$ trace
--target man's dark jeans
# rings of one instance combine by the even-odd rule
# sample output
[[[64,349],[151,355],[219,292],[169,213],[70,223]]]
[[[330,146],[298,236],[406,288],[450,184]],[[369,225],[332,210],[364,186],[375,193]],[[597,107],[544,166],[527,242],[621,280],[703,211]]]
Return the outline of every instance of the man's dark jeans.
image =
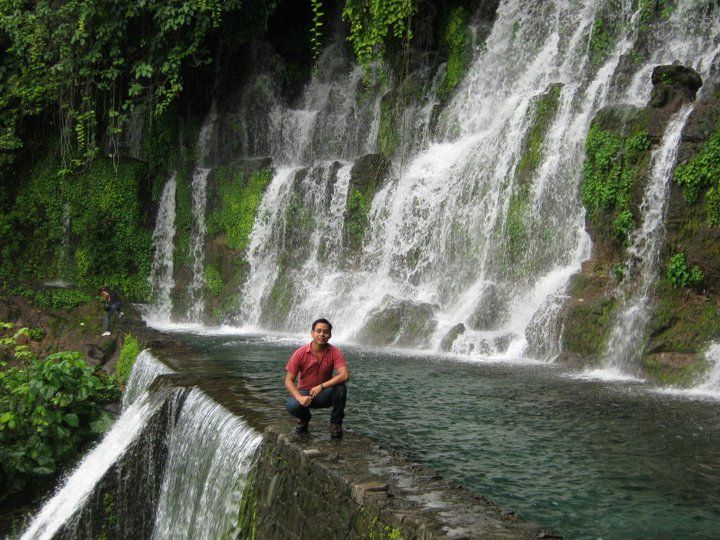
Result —
[[[325,408],[332,407],[330,419],[331,423],[341,425],[345,415],[344,411],[346,403],[346,385],[343,383],[323,390],[313,399],[309,407],[304,407],[292,396],[288,398],[286,406],[289,413],[303,422],[309,422],[311,418],[311,414],[310,409]],[[309,395],[309,391],[300,389],[300,394],[305,396]]]
[[[105,313],[103,323],[103,332],[109,332],[110,330],[111,320],[112,314],[120,311],[121,302],[117,302],[105,307]]]

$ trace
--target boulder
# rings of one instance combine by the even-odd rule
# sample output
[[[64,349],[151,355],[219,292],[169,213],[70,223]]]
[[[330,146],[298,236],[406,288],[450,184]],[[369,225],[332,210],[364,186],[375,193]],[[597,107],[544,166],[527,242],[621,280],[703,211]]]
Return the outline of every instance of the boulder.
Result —
[[[450,351],[454,342],[460,335],[464,334],[466,328],[463,323],[459,323],[450,328],[450,329],[445,335],[442,339],[440,347],[442,351],[448,352]]]
[[[477,303],[473,313],[468,320],[468,325],[474,330],[489,330],[495,328],[501,320],[504,312],[502,301],[497,286],[492,283],[488,283],[484,288]]]
[[[694,101],[697,91],[703,84],[700,75],[691,68],[675,63],[675,64],[657,66],[652,73],[653,90],[648,104],[649,116],[648,135],[653,142],[659,142],[663,135],[668,121],[673,114],[678,111],[685,102]]]
[[[428,345],[429,338],[437,325],[437,321],[433,317],[437,306],[427,303],[398,299],[386,294],[380,306],[369,313],[363,327],[357,337],[358,341],[365,344],[376,346],[422,347]]]

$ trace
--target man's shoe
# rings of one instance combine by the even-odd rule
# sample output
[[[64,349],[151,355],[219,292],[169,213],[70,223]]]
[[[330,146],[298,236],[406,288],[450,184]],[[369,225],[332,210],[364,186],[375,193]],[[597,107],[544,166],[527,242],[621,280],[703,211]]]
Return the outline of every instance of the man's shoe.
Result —
[[[306,434],[308,431],[308,422],[298,421],[295,428],[295,433],[299,435],[302,434]]]
[[[343,435],[343,431],[342,426],[341,424],[337,424],[331,423],[330,426],[330,432],[331,438],[336,439],[340,439]]]
[[[102,333],[102,335],[103,337],[108,336],[112,335],[111,334],[110,332],[106,332]]]

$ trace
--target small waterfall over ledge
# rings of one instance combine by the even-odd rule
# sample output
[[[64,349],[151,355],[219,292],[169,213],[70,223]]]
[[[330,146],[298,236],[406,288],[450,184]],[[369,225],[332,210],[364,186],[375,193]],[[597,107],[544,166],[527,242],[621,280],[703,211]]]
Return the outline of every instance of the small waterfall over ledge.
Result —
[[[153,254],[151,270],[149,278],[151,295],[154,300],[148,314],[148,318],[164,321],[169,319],[172,311],[172,303],[171,294],[174,287],[174,281],[173,277],[174,263],[173,256],[175,229],[175,211],[176,173],[173,173],[167,181],[161,195],[155,227],[153,234]]]
[[[693,108],[688,105],[682,108],[669,122],[660,145],[653,153],[651,178],[641,205],[642,225],[631,234],[632,245],[628,250],[627,265],[633,286],[631,291],[622,291],[622,304],[609,338],[603,363],[606,370],[620,374],[636,375],[637,360],[642,352],[642,343],[646,325],[650,311],[650,296],[657,278],[657,267],[660,250],[664,241],[664,224],[668,187],[676,161],[678,146],[682,131]]]
[[[240,418],[216,403],[197,388],[188,389],[166,386],[156,392],[147,392],[155,377],[174,373],[146,350],[138,355],[124,396],[123,413],[105,436],[67,477],[53,497],[46,502],[24,531],[22,539],[49,539],[59,534],[65,538],[87,538],[108,535],[112,537],[194,538],[232,537],[245,479],[261,437]],[[112,511],[108,509],[108,500],[112,501]]]

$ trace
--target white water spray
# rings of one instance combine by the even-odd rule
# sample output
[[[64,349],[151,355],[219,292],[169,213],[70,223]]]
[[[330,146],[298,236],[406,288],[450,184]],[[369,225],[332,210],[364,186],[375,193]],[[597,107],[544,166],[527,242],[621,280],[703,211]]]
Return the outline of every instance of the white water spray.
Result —
[[[176,175],[174,172],[164,186],[159,205],[155,228],[153,234],[153,256],[149,282],[154,302],[148,314],[148,319],[169,320],[172,312],[172,303],[171,294],[174,287],[173,271],[174,267],[173,256],[175,229],[175,209]]]

